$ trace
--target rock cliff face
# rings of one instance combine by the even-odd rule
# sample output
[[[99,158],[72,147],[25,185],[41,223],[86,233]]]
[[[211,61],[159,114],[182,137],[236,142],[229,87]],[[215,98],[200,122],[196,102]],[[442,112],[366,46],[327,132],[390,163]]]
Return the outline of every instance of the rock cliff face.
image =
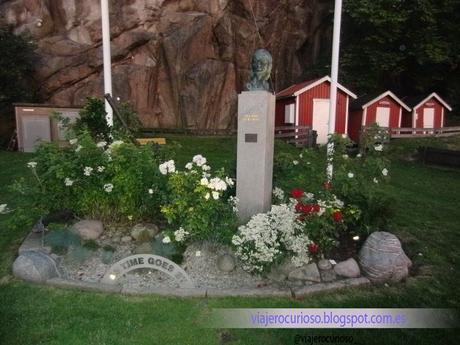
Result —
[[[237,106],[237,94],[242,91],[249,74],[250,59],[255,48],[264,47],[271,51],[274,61],[272,78],[275,90],[279,90],[300,79],[302,71],[315,61],[325,42],[330,29],[326,19],[329,15],[332,1],[324,0],[110,0],[113,88],[113,95],[133,103],[146,127],[230,128],[234,124]],[[103,96],[100,0],[7,0],[1,2],[0,10],[6,23],[14,26],[18,33],[29,31],[37,42],[41,61],[37,68],[37,77],[41,84],[45,101],[59,105],[82,104],[87,96]]]

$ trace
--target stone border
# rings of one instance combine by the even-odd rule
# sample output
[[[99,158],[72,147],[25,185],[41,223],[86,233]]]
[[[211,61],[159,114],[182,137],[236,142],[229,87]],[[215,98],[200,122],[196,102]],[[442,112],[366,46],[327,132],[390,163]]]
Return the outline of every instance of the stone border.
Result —
[[[309,295],[317,293],[371,284],[370,280],[365,277],[352,278],[344,279],[328,283],[318,283],[307,286],[297,287],[292,288],[284,287],[267,286],[258,288],[225,289],[207,288],[158,288],[141,291],[132,288],[116,285],[106,284],[102,282],[89,282],[59,278],[52,278],[43,283],[37,283],[59,288],[74,289],[88,291],[134,295],[152,295],[176,297],[196,297],[200,298],[215,297],[268,297],[291,298],[297,299]],[[49,252],[49,248],[45,247],[41,247],[41,234],[29,233],[21,245],[18,251],[19,255],[27,251],[34,251]]]
[[[203,288],[159,288],[142,291],[130,288],[125,288],[121,286],[87,282],[57,278],[48,279],[45,284],[53,287],[110,293],[118,293],[132,295],[153,295],[177,297],[197,297],[201,298],[214,297],[273,297],[298,299],[312,294],[343,289],[356,287],[370,284],[370,280],[362,276],[358,278],[350,278],[330,283],[320,283],[297,288],[285,288],[267,287],[257,288],[227,289]]]

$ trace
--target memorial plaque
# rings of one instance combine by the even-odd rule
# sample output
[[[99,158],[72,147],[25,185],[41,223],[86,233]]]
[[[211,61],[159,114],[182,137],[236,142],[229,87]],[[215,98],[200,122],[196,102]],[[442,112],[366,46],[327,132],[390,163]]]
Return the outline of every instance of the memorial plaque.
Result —
[[[257,143],[257,134],[253,133],[248,133],[246,134],[245,135],[245,142],[250,143]]]
[[[141,255],[134,255],[124,258],[113,265],[106,273],[102,279],[102,282],[106,284],[115,284],[120,277],[133,270],[141,268],[148,268],[160,271],[166,274],[176,281],[181,288],[193,288],[195,287],[193,282],[185,271],[175,263],[167,258],[156,255],[143,254]]]

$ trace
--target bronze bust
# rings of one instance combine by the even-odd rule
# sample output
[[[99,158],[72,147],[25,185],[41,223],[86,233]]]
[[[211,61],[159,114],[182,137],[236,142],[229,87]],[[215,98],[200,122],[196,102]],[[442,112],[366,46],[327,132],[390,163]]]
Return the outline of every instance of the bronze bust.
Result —
[[[260,91],[258,90],[270,91],[268,80],[270,78],[272,67],[272,57],[270,53],[265,49],[257,49],[254,53],[252,58],[251,69],[251,75],[250,80],[246,83],[246,87],[248,91]]]

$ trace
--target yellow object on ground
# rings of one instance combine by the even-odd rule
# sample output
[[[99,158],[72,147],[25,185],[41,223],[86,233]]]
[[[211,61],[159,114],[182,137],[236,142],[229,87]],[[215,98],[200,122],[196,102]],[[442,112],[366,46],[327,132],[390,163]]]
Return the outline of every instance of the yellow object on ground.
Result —
[[[145,145],[149,143],[155,143],[161,145],[167,144],[166,143],[166,139],[164,138],[137,138],[136,141],[141,145]]]

